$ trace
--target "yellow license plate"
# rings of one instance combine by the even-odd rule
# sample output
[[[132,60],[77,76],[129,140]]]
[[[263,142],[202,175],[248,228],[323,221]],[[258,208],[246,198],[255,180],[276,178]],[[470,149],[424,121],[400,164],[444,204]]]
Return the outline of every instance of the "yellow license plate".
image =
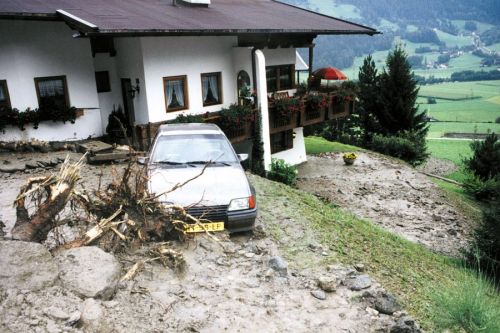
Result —
[[[224,229],[224,222],[212,222],[210,223],[205,223],[189,225],[185,226],[185,232],[188,233],[195,233],[209,231],[211,232],[216,231],[223,231]]]

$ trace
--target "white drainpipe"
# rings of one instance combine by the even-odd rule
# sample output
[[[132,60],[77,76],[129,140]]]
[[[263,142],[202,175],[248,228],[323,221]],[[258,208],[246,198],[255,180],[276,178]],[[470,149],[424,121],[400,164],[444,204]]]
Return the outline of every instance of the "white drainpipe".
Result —
[[[262,132],[262,139],[264,151],[264,166],[266,171],[270,171],[271,165],[271,147],[269,125],[269,112],[267,94],[266,65],[264,53],[260,50],[255,50],[257,89],[257,106],[261,113],[262,122],[261,126]]]

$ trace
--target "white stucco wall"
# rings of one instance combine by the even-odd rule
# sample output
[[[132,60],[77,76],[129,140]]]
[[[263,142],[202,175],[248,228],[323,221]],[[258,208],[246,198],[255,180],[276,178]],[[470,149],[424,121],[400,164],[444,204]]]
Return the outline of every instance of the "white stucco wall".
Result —
[[[115,38],[114,41],[115,48],[117,52],[116,59],[117,77],[120,85],[120,79],[125,78],[130,78],[133,86],[137,80],[138,78],[141,92],[135,96],[134,100],[135,122],[141,124],[151,122],[148,112],[147,91],[149,88],[147,82],[145,82],[143,50],[141,38],[137,37],[131,38],[123,37],[125,38]],[[120,98],[118,99],[121,104],[121,86],[119,88]]]
[[[234,47],[232,50],[233,72],[235,76],[234,79],[236,83],[238,73],[242,70],[245,70],[248,74],[250,78],[251,86],[255,88],[253,84],[252,63],[252,48],[244,47]]]
[[[111,92],[102,92],[98,93],[98,98],[101,116],[102,128],[104,134],[108,121],[108,117],[113,108],[118,109],[119,106],[123,106],[121,90],[121,84],[118,76],[116,64],[116,57],[110,57],[109,54],[98,53],[93,60],[95,71],[108,71],[109,75]]]
[[[99,104],[96,89],[89,39],[76,39],[72,37],[72,32],[63,22],[47,22],[0,20],[0,80],[7,80],[8,88],[12,107],[21,110],[38,107],[34,78],[39,77],[66,75],[70,105],[79,108],[87,109],[98,108]],[[79,121],[77,127],[67,131],[60,131],[55,123],[42,123],[39,130],[25,131],[21,135],[39,139],[50,137],[56,140],[68,138],[79,139],[86,138],[90,135],[97,136],[102,134],[101,118],[90,117],[84,116],[85,121]],[[4,134],[0,133],[0,140],[18,136],[15,131],[7,130]],[[44,133],[44,127],[48,131],[54,133]]]
[[[46,121],[40,123],[38,129],[33,129],[32,124],[26,124],[24,132],[15,127],[9,126],[5,129],[5,133],[0,133],[0,141],[20,141],[18,140],[28,141],[34,139],[45,141],[68,141],[86,139],[90,136],[94,138],[102,135],[100,109],[88,109],[84,111],[84,115],[76,119],[74,125],[69,122],[64,123],[60,122]]]
[[[293,148],[288,150],[283,151],[272,155],[272,158],[283,159],[288,163],[293,165],[297,165],[307,161],[303,131],[303,127],[299,127],[294,129]]]
[[[232,50],[237,43],[236,37],[141,37],[144,64],[145,82],[147,89],[147,103],[149,111],[149,121],[156,122],[173,119],[182,112],[194,114],[216,111],[237,101],[236,82],[236,76],[233,65]],[[187,80],[189,99],[189,106],[188,110],[166,113],[165,98],[163,88],[163,77],[175,76],[187,75]],[[222,72],[223,104],[203,107],[202,94],[201,73]]]

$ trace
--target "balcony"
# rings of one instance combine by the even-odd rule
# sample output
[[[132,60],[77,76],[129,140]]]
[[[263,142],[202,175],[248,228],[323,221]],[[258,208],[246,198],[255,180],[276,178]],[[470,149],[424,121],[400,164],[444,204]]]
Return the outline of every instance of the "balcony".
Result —
[[[298,110],[294,112],[289,112],[288,114],[284,114],[278,110],[278,108],[273,104],[269,104],[269,124],[270,134],[273,134],[293,129],[298,127],[298,117],[304,108],[302,107]]]
[[[343,99],[335,96],[330,96],[330,100],[327,117],[329,121],[330,120],[336,119],[349,116],[354,110],[354,100],[347,99]]]

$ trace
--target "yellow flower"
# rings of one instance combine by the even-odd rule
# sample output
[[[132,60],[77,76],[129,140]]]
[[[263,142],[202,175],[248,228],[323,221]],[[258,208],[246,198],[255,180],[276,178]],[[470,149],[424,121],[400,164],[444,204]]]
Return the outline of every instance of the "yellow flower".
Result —
[[[358,157],[356,154],[351,152],[352,153],[347,153],[343,154],[343,158],[345,159],[354,160]]]

